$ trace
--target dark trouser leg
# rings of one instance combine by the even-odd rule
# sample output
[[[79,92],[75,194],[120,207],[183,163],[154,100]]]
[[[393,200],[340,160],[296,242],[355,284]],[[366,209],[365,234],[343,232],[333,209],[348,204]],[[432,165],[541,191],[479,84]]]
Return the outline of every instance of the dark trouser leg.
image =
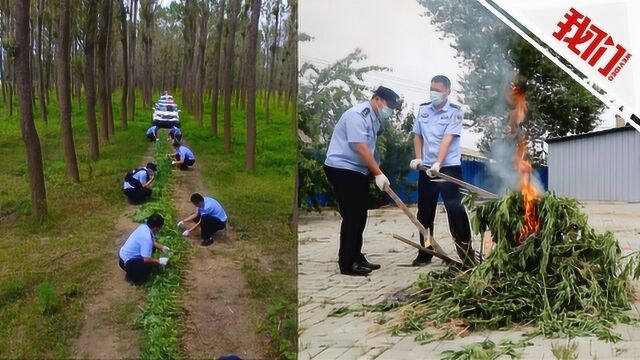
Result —
[[[124,193],[128,198],[130,203],[135,204],[139,204],[143,202],[148,199],[151,195],[152,194],[152,190],[148,188],[131,188],[129,189],[124,189]]]
[[[201,230],[201,239],[205,240],[211,238],[216,232],[225,228],[226,226],[226,222],[223,222],[213,216],[209,216],[205,215],[206,216],[202,216],[200,224]]]
[[[149,141],[156,141],[156,138],[154,134],[147,134],[147,137]]]
[[[338,253],[340,269],[344,271],[350,269],[354,262],[360,260],[363,237],[363,232],[366,224],[367,216],[367,209],[369,182],[369,176],[353,171],[325,166],[324,169],[328,179],[332,186],[338,203],[340,213],[342,218],[340,236],[340,248]]]
[[[419,173],[418,188],[418,208],[417,217],[420,222],[429,232],[433,237],[434,222],[437,206],[438,197],[440,192],[439,183],[435,182],[422,171]],[[430,260],[432,255],[419,251],[418,254],[419,258],[425,260]],[[423,235],[420,233],[420,243],[423,247],[425,243]],[[433,247],[429,245],[428,249],[433,249]]]
[[[137,284],[141,284],[145,282],[148,278],[151,273],[152,265],[144,263],[144,261],[142,257],[138,258],[131,259],[126,262],[126,269],[127,277],[132,283]]]
[[[448,218],[449,226],[451,234],[456,244],[456,250],[462,261],[467,264],[474,260],[473,256],[474,252],[472,247],[471,238],[471,233],[468,216],[464,207],[461,202],[462,198],[458,185],[449,182],[445,182],[440,185]],[[443,167],[440,171],[445,174],[462,180],[462,174],[460,166]]]

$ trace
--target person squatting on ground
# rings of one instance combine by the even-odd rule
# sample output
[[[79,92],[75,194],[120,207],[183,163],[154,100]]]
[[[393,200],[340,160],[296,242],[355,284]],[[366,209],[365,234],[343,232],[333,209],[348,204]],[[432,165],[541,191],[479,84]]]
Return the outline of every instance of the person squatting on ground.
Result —
[[[149,199],[152,193],[151,185],[155,178],[154,174],[157,169],[156,164],[150,162],[144,167],[135,169],[127,173],[124,179],[123,190],[130,204],[137,205]]]
[[[172,250],[164,245],[155,241],[155,236],[161,229],[164,223],[163,217],[158,214],[153,214],[146,220],[146,224],[141,224],[132,232],[119,251],[119,265],[126,273],[126,279],[131,282],[138,285],[143,283],[148,279],[154,265],[166,266],[168,262],[168,257],[153,258],[152,255],[155,250],[160,250],[164,253],[168,253]]]
[[[146,138],[147,136],[148,140],[152,142],[160,140],[158,134],[159,130],[157,126],[153,125],[150,127],[149,127],[146,133]]]
[[[370,100],[357,104],[344,112],[335,126],[328,149],[324,167],[327,177],[333,188],[342,219],[340,233],[340,243],[338,255],[338,264],[342,274],[354,276],[365,276],[373,270],[379,269],[380,265],[369,262],[362,252],[364,230],[366,225],[369,199],[369,183],[373,176],[377,186],[382,192],[389,181],[379,168],[380,158],[376,148],[376,143],[381,127],[381,121],[387,120],[400,105],[399,96],[391,89],[380,86],[373,94]]]
[[[193,193],[190,199],[191,203],[197,208],[196,212],[188,217],[178,222],[178,228],[184,228],[186,223],[193,221],[194,225],[190,228],[185,230],[182,234],[184,236],[189,236],[192,231],[200,226],[201,232],[202,246],[207,246],[213,243],[213,235],[218,231],[226,228],[227,219],[227,215],[221,204],[214,198],[202,195],[198,193]]]
[[[418,207],[417,218],[433,237],[434,223],[439,195],[442,195],[447,214],[450,231],[456,245],[457,252],[462,261],[468,265],[472,263],[474,253],[471,242],[471,234],[468,216],[461,202],[461,193],[458,185],[449,182],[436,180],[435,175],[439,172],[462,180],[460,142],[464,114],[460,106],[449,102],[448,97],[450,93],[451,85],[450,80],[441,74],[431,80],[430,96],[431,101],[420,105],[413,128],[415,159],[410,162],[410,167],[415,170],[421,167],[428,167],[427,173],[420,171],[418,182]],[[413,266],[421,266],[430,262],[433,256],[419,250],[417,257],[413,261]],[[425,246],[424,237],[420,233],[420,244]],[[433,249],[431,245],[427,248]]]
[[[181,145],[178,141],[174,141],[172,145],[175,152],[171,156],[175,159],[172,163],[172,165],[176,165],[182,170],[188,170],[189,166],[193,166],[195,162],[195,157],[192,151],[188,147]]]
[[[182,134],[181,129],[176,126],[172,126],[169,130],[168,135],[168,140],[173,143],[174,142],[176,141],[179,142],[182,140]]]

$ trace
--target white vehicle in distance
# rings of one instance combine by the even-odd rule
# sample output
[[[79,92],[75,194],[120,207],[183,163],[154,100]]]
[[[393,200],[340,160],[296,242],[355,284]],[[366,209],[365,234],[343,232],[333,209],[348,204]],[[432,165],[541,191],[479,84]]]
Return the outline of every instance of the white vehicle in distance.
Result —
[[[165,103],[160,103],[160,102],[155,105],[153,116],[152,124],[159,127],[164,128],[170,128],[174,126],[180,127],[179,112],[180,111],[175,104]]]

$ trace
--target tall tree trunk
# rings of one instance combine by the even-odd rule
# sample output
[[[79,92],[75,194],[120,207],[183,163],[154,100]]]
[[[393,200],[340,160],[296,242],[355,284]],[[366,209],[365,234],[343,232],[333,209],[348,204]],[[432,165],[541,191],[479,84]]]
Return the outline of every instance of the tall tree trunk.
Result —
[[[110,135],[109,128],[109,116],[108,103],[110,100],[108,97],[108,88],[106,74],[106,66],[107,56],[106,52],[107,48],[107,42],[109,2],[112,0],[101,0],[101,10],[99,14],[99,24],[97,38],[97,75],[98,95],[100,106],[101,128],[101,138],[103,142],[109,142]]]
[[[137,18],[138,0],[130,0],[131,7],[130,12],[130,19],[131,24],[130,28],[129,57],[129,87],[128,91],[129,101],[128,107],[130,120],[134,122],[135,106],[136,96],[135,92],[136,86],[135,60],[136,56],[136,44]]]
[[[224,149],[227,153],[231,152],[232,146],[231,102],[232,98],[232,89],[233,69],[234,59],[235,37],[235,33],[237,22],[237,16],[239,11],[241,0],[232,0],[232,6],[228,21],[229,21],[228,26],[229,30],[226,37],[225,56],[225,64],[223,76],[224,102]]]
[[[95,88],[95,44],[96,38],[97,20],[95,16],[87,16],[84,51],[85,55],[85,74],[84,78],[86,93],[86,99],[87,103],[86,112],[89,137],[88,139],[90,159],[96,161],[99,157],[99,148],[98,133],[95,112],[96,93]],[[88,13],[93,14],[97,13],[97,0],[89,0]]]
[[[275,19],[274,34],[274,38],[273,42],[270,46],[271,52],[271,59],[269,67],[269,75],[267,84],[266,88],[265,107],[265,117],[267,125],[270,119],[270,97],[275,69],[276,62],[275,61],[278,48],[279,32],[280,5],[281,0],[276,0],[275,8],[273,12]]]
[[[128,34],[127,13],[125,4],[125,0],[120,0],[119,4],[120,28],[120,38],[122,46],[123,72],[123,81],[121,99],[120,119],[122,128],[126,130],[128,126],[127,121],[128,110],[127,109],[129,79],[128,46],[127,38]]]
[[[115,128],[113,116],[112,93],[112,81],[111,68],[113,63],[112,58],[112,38],[113,16],[113,0],[107,0],[108,7],[107,18],[106,50],[105,84],[108,102],[107,101],[107,106],[109,130],[109,135],[113,136],[115,132]]]
[[[42,120],[46,123],[48,119],[45,89],[44,76],[43,66],[42,43],[43,18],[44,14],[44,6],[45,0],[39,0],[38,3],[37,26],[37,61],[38,73],[39,99]]]
[[[144,21],[144,31],[142,32],[143,58],[143,104],[145,108],[149,108],[151,105],[152,79],[152,35],[154,20],[154,0],[141,0],[141,21]]]
[[[79,181],[79,174],[73,136],[71,121],[70,66],[70,54],[69,56],[70,46],[69,40],[70,34],[70,0],[61,0],[59,3],[60,14],[59,15],[58,40],[56,56],[56,80],[58,91],[58,101],[60,117],[61,139],[66,167],[67,176],[74,181]]]
[[[247,106],[247,140],[245,162],[245,169],[249,172],[255,172],[256,129],[255,99],[256,95],[256,70],[257,48],[257,40],[258,26],[260,14],[261,0],[253,0],[251,6],[251,16],[247,46],[247,53],[245,73],[246,77],[246,88],[248,101]]]
[[[183,105],[186,110],[193,113],[194,108],[193,104],[194,78],[194,74],[193,70],[196,41],[196,21],[198,16],[196,0],[185,0],[183,21],[184,25],[183,34],[183,39],[185,47],[183,68],[182,73],[182,93]]]
[[[43,220],[47,213],[46,191],[44,179],[41,146],[33,118],[31,78],[31,71],[29,61],[31,50],[29,31],[29,20],[30,0],[15,1],[16,30],[15,35],[17,78],[18,99],[20,110],[20,122],[23,141],[25,145],[27,156],[27,164],[29,175],[29,181],[31,193],[32,214],[37,220]]]
[[[219,69],[220,65],[222,34],[225,9],[225,0],[220,0],[219,4],[215,39],[213,47],[213,60],[211,68],[213,78],[211,96],[211,130],[212,136],[217,137],[218,135],[218,105],[219,83]]]
[[[208,21],[210,13],[208,2],[202,3],[202,9],[201,22],[199,26],[198,44],[194,75],[195,81],[195,114],[196,120],[199,125],[202,125],[203,121],[203,98],[202,94],[203,90],[203,84],[205,76],[204,61],[207,37],[208,33]]]

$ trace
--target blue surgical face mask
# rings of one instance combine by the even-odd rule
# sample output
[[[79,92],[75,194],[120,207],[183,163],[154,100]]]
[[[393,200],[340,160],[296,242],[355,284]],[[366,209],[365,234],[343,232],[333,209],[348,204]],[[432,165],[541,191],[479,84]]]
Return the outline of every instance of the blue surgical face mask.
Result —
[[[383,106],[379,111],[378,114],[379,119],[381,120],[385,120],[392,116],[393,110],[388,107],[384,105]]]
[[[443,93],[436,91],[430,91],[430,99],[433,105],[437,106],[441,104],[444,100],[443,97]]]

